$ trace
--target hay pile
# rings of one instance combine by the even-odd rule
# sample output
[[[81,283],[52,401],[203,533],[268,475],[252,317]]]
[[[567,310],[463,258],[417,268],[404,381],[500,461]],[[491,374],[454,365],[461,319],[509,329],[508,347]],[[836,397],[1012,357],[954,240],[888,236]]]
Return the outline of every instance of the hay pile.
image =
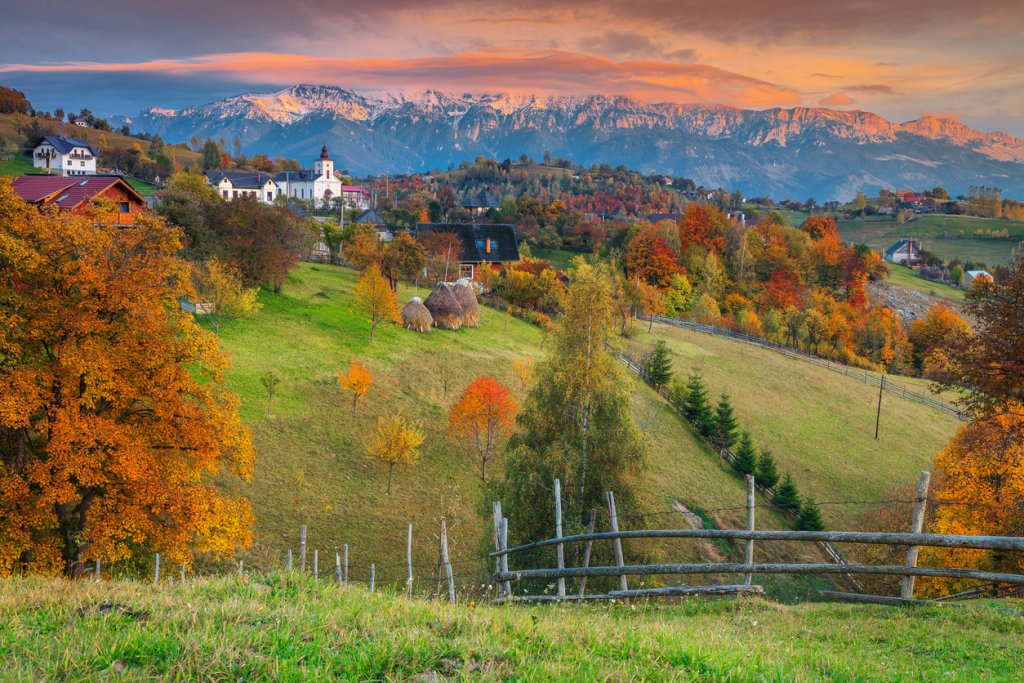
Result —
[[[454,296],[462,308],[463,314],[463,323],[465,326],[478,327],[480,318],[478,302],[472,285],[469,280],[464,278],[458,280],[452,289]]]
[[[423,333],[430,331],[434,321],[433,317],[430,312],[419,297],[412,297],[408,303],[403,308],[401,312],[403,326],[407,329]]]
[[[452,290],[452,286],[443,282],[438,282],[423,304],[429,311],[433,318],[434,325],[441,328],[456,330],[460,329],[463,323],[463,310]]]

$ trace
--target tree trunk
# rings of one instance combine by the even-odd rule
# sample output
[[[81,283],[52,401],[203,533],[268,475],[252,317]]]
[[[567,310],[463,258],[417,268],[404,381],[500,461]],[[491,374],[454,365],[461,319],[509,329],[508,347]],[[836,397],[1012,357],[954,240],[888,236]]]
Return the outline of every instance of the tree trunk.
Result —
[[[486,480],[486,462],[487,462],[486,458],[482,458],[481,479],[481,480],[485,482]]]
[[[353,413],[354,417],[357,413],[357,410],[358,394],[354,393],[353,400]]]
[[[372,344],[374,340],[374,336],[376,324],[375,322],[371,323],[371,327],[370,342]]]
[[[391,492],[392,481],[393,469],[393,463],[389,463],[388,470],[388,476],[387,493],[390,494]]]

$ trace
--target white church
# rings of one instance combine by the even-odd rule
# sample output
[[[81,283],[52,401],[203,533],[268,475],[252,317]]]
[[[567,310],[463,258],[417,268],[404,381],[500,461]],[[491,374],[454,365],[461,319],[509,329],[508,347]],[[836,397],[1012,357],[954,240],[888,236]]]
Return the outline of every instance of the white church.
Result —
[[[282,171],[275,178],[278,188],[278,195],[304,200],[312,200],[316,206],[329,206],[332,200],[342,195],[342,182],[334,175],[334,163],[329,157],[325,143],[318,158],[314,164],[314,168],[295,171]]]

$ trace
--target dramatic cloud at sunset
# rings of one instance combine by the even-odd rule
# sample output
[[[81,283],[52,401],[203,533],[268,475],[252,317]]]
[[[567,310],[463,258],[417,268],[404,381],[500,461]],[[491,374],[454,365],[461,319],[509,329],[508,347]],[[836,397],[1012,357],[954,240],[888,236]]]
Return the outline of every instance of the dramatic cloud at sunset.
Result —
[[[403,0],[352,3],[181,0],[153,5],[116,0],[88,3],[54,0],[43,13],[27,2],[6,10],[3,46],[0,50],[0,81],[26,89],[42,107],[59,97],[71,77],[91,87],[77,88],[86,99],[94,89],[98,100],[131,111],[148,105],[177,106],[196,103],[196,99],[301,83],[323,83],[358,89],[440,89],[460,91],[553,94],[622,94],[647,101],[712,102],[747,108],[814,106],[866,109],[900,121],[917,117],[926,111],[952,111],[973,125],[1024,134],[1024,52],[1019,41],[1024,3],[998,0],[966,8],[959,2],[937,0],[926,5],[906,0],[833,3],[798,0],[753,3],[731,0],[708,3],[668,0],[497,3],[490,0],[425,3]],[[43,50],[37,36],[48,36]]]

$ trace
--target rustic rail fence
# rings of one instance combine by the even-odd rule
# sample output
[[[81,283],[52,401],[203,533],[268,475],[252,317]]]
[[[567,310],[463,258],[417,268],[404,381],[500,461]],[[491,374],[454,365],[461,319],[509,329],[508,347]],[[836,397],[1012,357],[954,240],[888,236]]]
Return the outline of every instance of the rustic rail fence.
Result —
[[[766,348],[791,358],[815,365],[843,375],[901,397],[930,407],[963,420],[967,419],[966,413],[955,406],[947,402],[922,392],[910,389],[904,384],[899,383],[886,376],[836,362],[794,349],[767,339],[746,334],[725,328],[702,324],[691,321],[661,316],[651,316],[637,315],[637,319],[649,322],[651,321],[711,335],[723,337]]]
[[[560,501],[555,504],[555,536],[510,547],[507,540],[508,519],[501,516],[500,502],[494,504],[495,526],[503,531],[496,535],[495,551],[490,554],[496,565],[494,578],[499,588],[496,602],[550,602],[706,595],[731,595],[763,593],[763,587],[752,583],[752,576],[769,574],[816,575],[875,575],[903,577],[899,597],[835,591],[819,591],[824,598],[846,601],[891,605],[901,605],[948,602],[973,596],[971,590],[932,600],[918,600],[913,597],[915,577],[973,580],[993,584],[979,588],[975,596],[982,596],[1003,584],[1013,587],[1024,587],[1024,574],[961,568],[918,566],[918,548],[926,547],[1024,552],[1024,537],[948,535],[920,532],[924,514],[924,502],[916,505],[911,532],[879,532],[758,530],[754,528],[753,506],[748,495],[748,522],[745,529],[649,529],[623,530],[619,528],[613,494],[607,491],[605,498],[608,508],[610,530],[565,536],[561,534]],[[905,564],[878,565],[817,563],[759,563],[754,560],[754,543],[766,541],[867,544],[906,548]],[[744,562],[626,564],[621,544],[624,539],[680,539],[745,541]],[[537,549],[553,547],[560,549],[575,543],[586,543],[583,562],[577,567],[565,567],[563,551],[558,553],[557,567],[510,568],[510,557]],[[627,577],[743,574],[743,583],[697,586],[629,587]],[[515,594],[513,586],[532,579],[559,582],[556,594]],[[589,566],[590,550],[594,542],[611,542],[616,564],[607,566]],[[594,577],[618,578],[618,588],[596,593],[586,593],[586,579]],[[570,595],[564,588],[565,579],[577,579],[579,591]],[[556,479],[555,493],[560,496],[560,487]],[[927,478],[922,476],[923,488],[927,488]]]

